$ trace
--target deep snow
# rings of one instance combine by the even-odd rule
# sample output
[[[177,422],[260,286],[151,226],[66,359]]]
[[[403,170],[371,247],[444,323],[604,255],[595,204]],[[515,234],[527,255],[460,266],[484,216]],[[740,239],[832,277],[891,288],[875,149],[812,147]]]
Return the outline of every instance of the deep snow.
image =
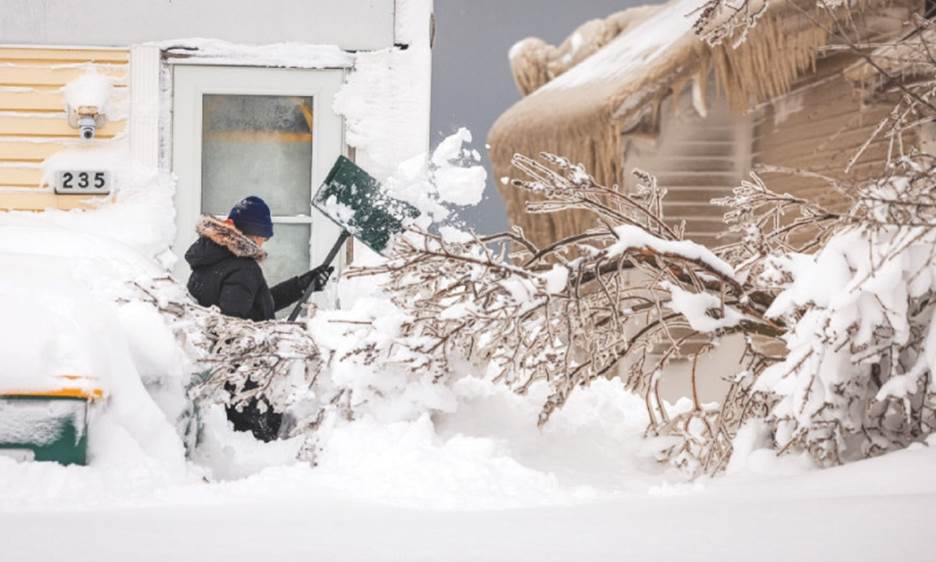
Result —
[[[905,451],[843,467],[790,476],[738,478],[684,485],[662,485],[618,496],[603,496],[590,503],[501,510],[444,510],[397,507],[354,498],[317,480],[315,472],[302,467],[275,468],[236,482],[174,488],[143,501],[65,509],[1,510],[5,560],[49,560],[63,557],[75,562],[192,560],[365,561],[389,560],[504,561],[632,560],[805,561],[931,560],[936,541],[930,529],[936,510],[936,487],[931,476],[936,457],[930,448]],[[64,487],[68,484],[47,474],[42,482],[47,490]]]

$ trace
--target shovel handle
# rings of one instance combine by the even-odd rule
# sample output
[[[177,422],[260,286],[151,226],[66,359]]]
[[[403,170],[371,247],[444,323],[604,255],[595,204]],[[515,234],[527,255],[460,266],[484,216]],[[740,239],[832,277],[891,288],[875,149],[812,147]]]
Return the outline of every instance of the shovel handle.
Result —
[[[320,267],[330,265],[333,261],[346,241],[350,237],[350,233],[346,230],[342,230],[340,236],[330,250]],[[290,322],[295,321],[301,311],[302,307],[307,301],[314,289],[314,283],[310,283],[304,291],[301,297],[291,312],[288,318]]]

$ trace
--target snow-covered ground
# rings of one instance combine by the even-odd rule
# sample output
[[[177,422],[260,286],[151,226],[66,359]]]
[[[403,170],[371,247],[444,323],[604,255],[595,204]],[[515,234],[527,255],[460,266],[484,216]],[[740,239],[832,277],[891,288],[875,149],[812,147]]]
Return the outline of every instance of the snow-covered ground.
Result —
[[[160,486],[136,497],[133,487],[153,484],[132,468],[117,477],[130,487],[122,498],[104,498],[87,485],[94,469],[34,465],[14,479],[12,461],[0,462],[4,486],[1,514],[4,560],[50,560],[62,557],[75,561],[162,560],[363,560],[536,560],[540,561],[597,560],[932,560],[936,539],[930,530],[936,513],[936,486],[931,475],[936,463],[936,451],[922,447],[830,470],[770,476],[749,474],[688,484],[671,482],[662,476],[633,480],[598,463],[590,468],[576,453],[595,445],[581,442],[577,451],[559,448],[541,452],[537,460],[560,470],[551,485],[547,474],[521,469],[510,456],[496,463],[464,443],[471,437],[452,438],[434,447],[412,435],[388,442],[358,460],[363,466],[346,474],[303,466],[271,468],[241,481]],[[618,480],[582,494],[561,485],[575,481]],[[483,502],[515,504],[511,509],[480,509]]]

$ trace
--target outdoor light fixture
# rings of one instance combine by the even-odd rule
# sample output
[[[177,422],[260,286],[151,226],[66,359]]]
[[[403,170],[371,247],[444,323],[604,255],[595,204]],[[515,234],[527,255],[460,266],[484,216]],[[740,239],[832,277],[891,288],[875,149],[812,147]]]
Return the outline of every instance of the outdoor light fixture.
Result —
[[[68,111],[68,124],[79,130],[79,135],[82,140],[89,141],[95,138],[97,128],[103,126],[106,120],[105,114],[99,111],[98,106],[83,106],[73,107],[69,106]]]

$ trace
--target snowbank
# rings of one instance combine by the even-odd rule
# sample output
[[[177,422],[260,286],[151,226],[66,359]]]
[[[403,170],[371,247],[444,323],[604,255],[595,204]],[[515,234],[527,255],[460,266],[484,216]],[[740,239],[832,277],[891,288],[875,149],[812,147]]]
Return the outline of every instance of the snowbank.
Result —
[[[92,463],[106,466],[155,462],[180,475],[184,472],[184,450],[168,413],[181,411],[181,404],[167,400],[163,411],[148,393],[139,369],[148,367],[150,380],[159,384],[182,386],[188,374],[181,366],[184,357],[163,356],[149,346],[172,335],[157,316],[156,322],[140,323],[113,301],[125,288],[126,279],[158,273],[157,268],[116,243],[44,228],[38,234],[28,227],[0,227],[0,270],[5,271],[0,281],[0,302],[4,302],[4,321],[0,326],[0,340],[4,341],[3,369],[0,373],[0,390],[34,391],[59,389],[73,384],[62,380],[62,376],[80,376],[85,387],[102,389],[107,401],[94,408],[89,432],[89,455]],[[9,247],[25,236],[34,244],[43,243],[45,254],[26,254]],[[141,337],[140,326],[146,326],[148,337]],[[87,244],[72,256],[69,250]]]
[[[394,171],[399,163],[426,151],[429,127],[429,83],[428,58],[424,51],[429,47],[412,47],[406,50],[393,48],[355,54],[354,70],[336,96],[333,105],[334,110],[345,117],[347,143],[357,149],[357,163],[379,180],[384,180]]]
[[[89,462],[103,473],[145,467],[153,478],[175,481],[186,476],[188,469],[176,425],[186,409],[183,389],[191,372],[185,356],[174,344],[173,335],[151,305],[137,301],[129,283],[166,276],[174,257],[167,251],[174,232],[172,200],[173,182],[166,174],[129,167],[125,141],[115,140],[100,147],[66,149],[45,162],[47,170],[59,165],[105,163],[115,169],[115,192],[90,211],[7,212],[0,215],[0,298],[4,311],[0,332],[4,368],[0,372],[0,390],[30,391],[63,388],[62,375],[79,376],[83,386],[102,390],[107,399],[93,408],[89,439]],[[44,472],[49,468],[28,468]]]

